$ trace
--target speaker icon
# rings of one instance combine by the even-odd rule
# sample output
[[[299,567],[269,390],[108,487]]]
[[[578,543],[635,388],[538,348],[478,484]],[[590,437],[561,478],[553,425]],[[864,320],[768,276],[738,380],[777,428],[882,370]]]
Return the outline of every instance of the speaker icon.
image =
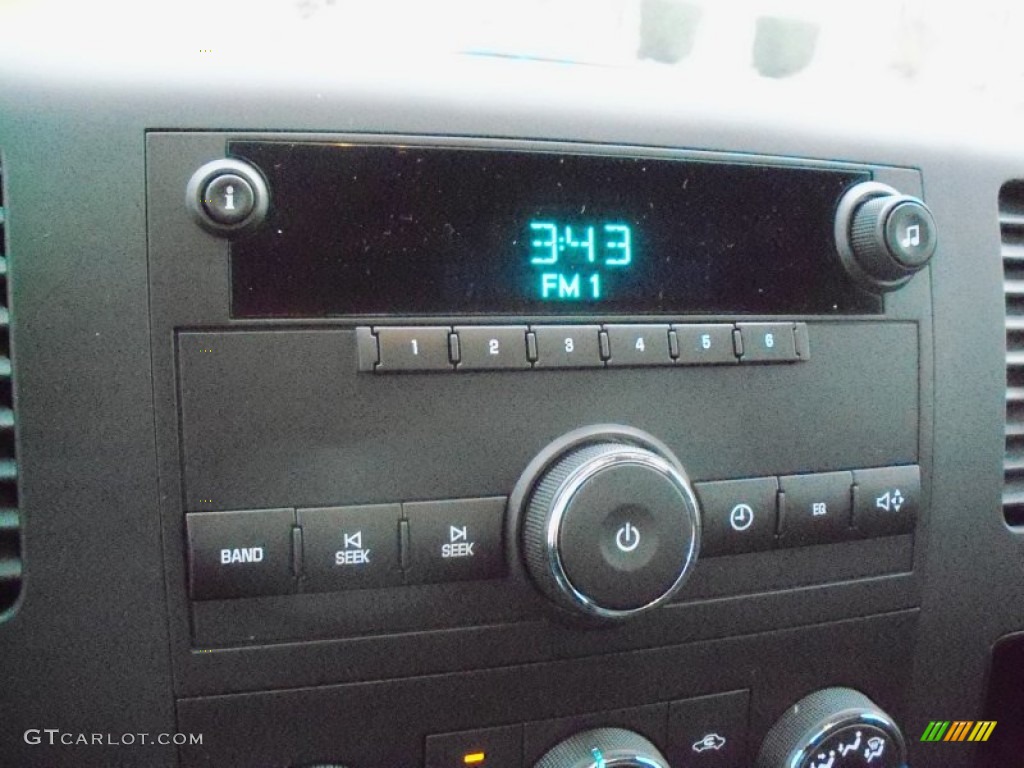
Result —
[[[887,512],[892,511],[899,512],[905,500],[899,488],[889,491],[876,498],[876,507]]]

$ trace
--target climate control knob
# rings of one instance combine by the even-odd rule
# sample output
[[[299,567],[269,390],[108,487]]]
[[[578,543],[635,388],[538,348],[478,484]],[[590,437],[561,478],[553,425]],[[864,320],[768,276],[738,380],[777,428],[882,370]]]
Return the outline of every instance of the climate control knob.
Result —
[[[891,187],[875,182],[864,182],[850,189],[841,199],[837,210],[835,236],[840,257],[848,274],[863,287],[876,293],[895,290],[903,285],[933,257],[937,243],[936,223],[928,207],[920,199],[902,194]]]
[[[549,750],[536,764],[534,768],[592,768],[604,766],[618,768],[668,768],[668,763],[655,746],[645,738],[631,731],[617,728],[599,728],[574,735]]]
[[[788,710],[767,734],[758,758],[757,768],[904,768],[906,761],[906,746],[900,730],[891,718],[868,698],[859,692],[848,688],[829,688],[810,694]]]
[[[697,557],[700,538],[700,517],[697,502],[684,471],[668,450],[655,441],[604,434],[554,452],[538,467],[533,464],[520,484],[528,489],[524,496],[520,537],[525,567],[537,587],[555,603],[572,612],[600,619],[624,619],[667,601],[684,583]]]

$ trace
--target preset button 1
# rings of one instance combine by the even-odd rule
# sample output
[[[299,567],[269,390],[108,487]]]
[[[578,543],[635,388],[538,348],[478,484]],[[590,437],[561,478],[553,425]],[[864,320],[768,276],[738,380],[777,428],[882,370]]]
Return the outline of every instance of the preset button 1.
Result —
[[[449,357],[448,328],[440,327],[377,327],[376,331],[379,349],[379,361],[376,370],[389,372],[394,371],[426,371],[451,370],[452,366]]]

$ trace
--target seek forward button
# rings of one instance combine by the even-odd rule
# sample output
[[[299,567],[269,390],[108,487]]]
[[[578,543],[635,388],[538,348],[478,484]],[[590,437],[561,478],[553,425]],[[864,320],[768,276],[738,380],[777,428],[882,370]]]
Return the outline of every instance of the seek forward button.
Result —
[[[402,581],[398,551],[398,529],[401,507],[397,504],[309,509],[297,510],[298,523],[302,530],[304,557],[304,588],[309,591],[326,591],[381,587],[398,584]]]
[[[411,583],[440,582],[458,580],[495,578],[504,575],[505,565],[503,542],[503,528],[506,499],[502,497],[404,503],[403,508],[409,527],[409,542],[407,579]]]

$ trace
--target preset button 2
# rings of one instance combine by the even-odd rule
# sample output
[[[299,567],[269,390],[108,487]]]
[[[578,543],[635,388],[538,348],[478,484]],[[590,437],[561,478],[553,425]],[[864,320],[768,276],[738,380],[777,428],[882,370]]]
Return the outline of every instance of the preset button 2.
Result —
[[[523,326],[464,326],[454,328],[459,340],[460,358],[456,368],[460,370],[519,369],[530,367],[527,357],[526,338],[527,327]]]

